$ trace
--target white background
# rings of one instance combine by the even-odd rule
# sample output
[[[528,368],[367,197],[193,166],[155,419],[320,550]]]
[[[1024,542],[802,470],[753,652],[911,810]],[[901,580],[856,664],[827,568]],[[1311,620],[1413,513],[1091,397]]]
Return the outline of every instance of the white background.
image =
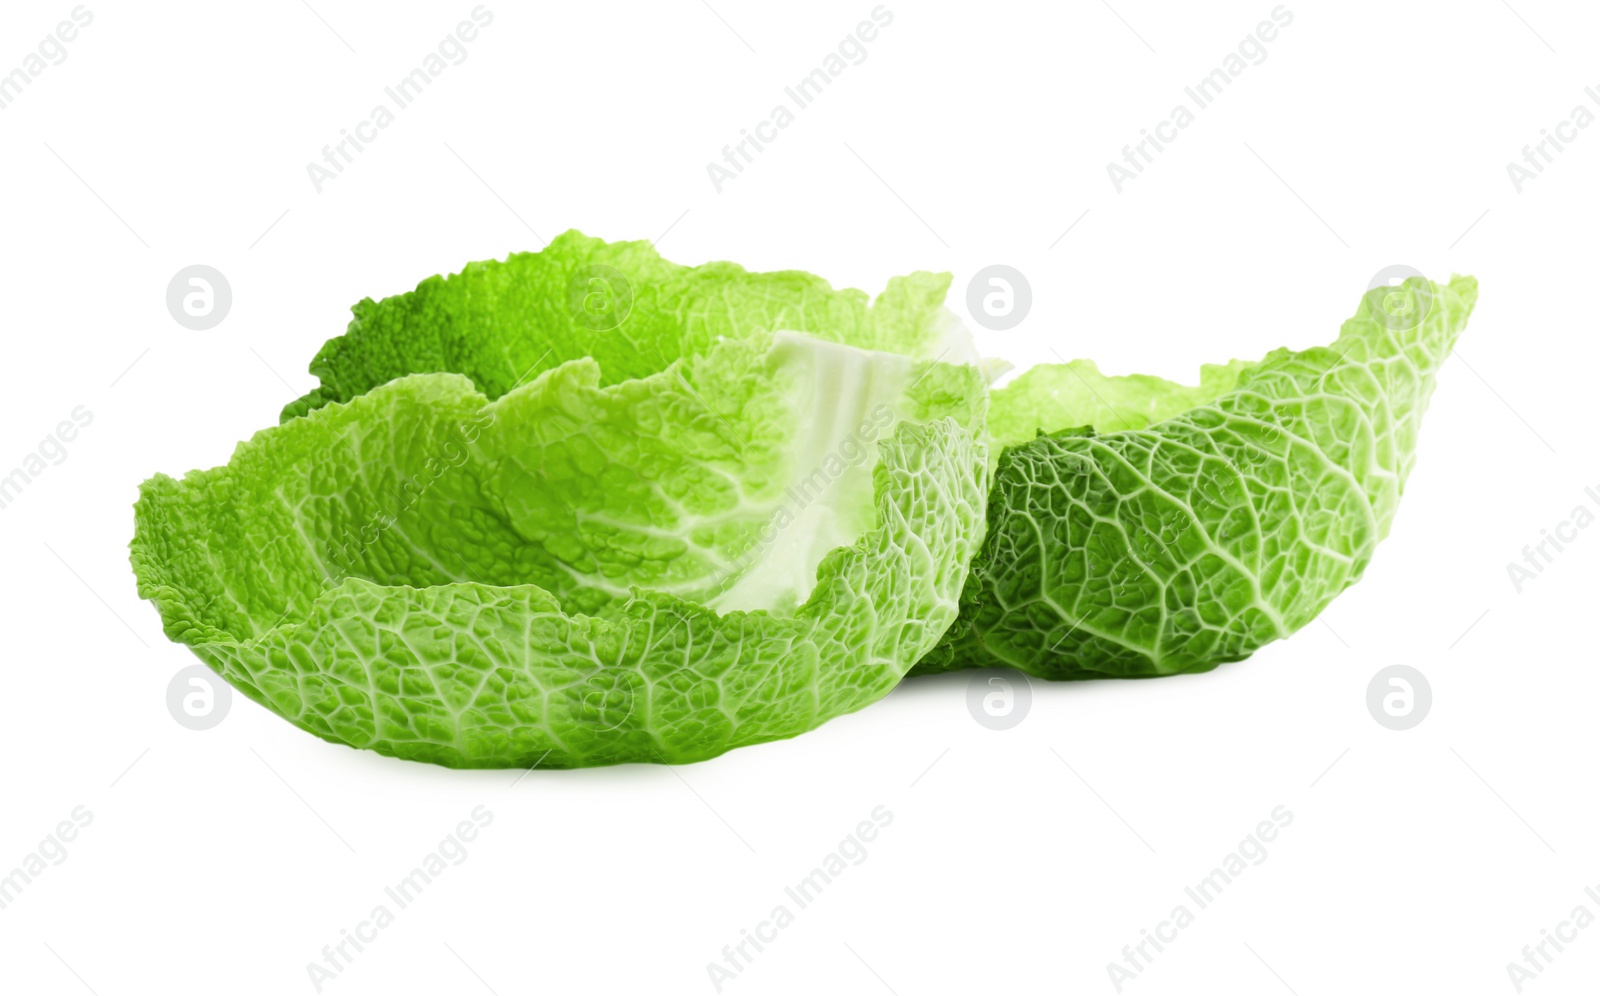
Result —
[[[323,991],[338,993],[715,993],[706,970],[878,805],[895,816],[870,849],[723,991],[737,993],[1115,993],[1106,970],[1279,804],[1294,821],[1124,992],[1177,994],[1514,993],[1505,967],[1600,886],[1594,615],[1600,529],[1589,529],[1518,595],[1505,570],[1597,487],[1595,248],[1600,127],[1590,127],[1519,194],[1505,168],[1600,86],[1600,11],[1555,0],[1289,3],[1294,24],[1119,195],[1105,170],[1270,13],[1272,2],[888,4],[895,21],[737,180],[716,193],[705,170],[871,12],[872,0],[490,4],[494,24],[322,194],[304,171],[470,12],[473,2],[240,2],[90,3],[95,22],[0,117],[0,266],[5,314],[0,473],[18,465],[79,404],[95,420],[0,516],[0,599],[5,615],[0,872],[19,862],[79,804],[94,821],[0,916],[0,990],[22,993],[312,993],[306,969],[477,805],[495,815],[472,849]],[[1003,261],[1032,281],[1034,310],[1016,330],[978,333],[984,351],[1025,365],[1087,355],[1107,370],[1192,378],[1199,363],[1329,342],[1381,266],[1476,274],[1482,303],[1440,381],[1399,518],[1364,580],[1296,637],[1208,674],[1146,682],[1033,685],[1031,712],[1010,732],[985,730],[966,711],[967,674],[909,682],[881,703],[808,734],[681,769],[643,766],[569,772],[455,772],[322,743],[240,697],[219,728],[192,733],[167,714],[167,682],[192,660],[137,597],[126,556],[137,484],[148,475],[215,465],[313,383],[305,364],[361,297],[400,293],[430,274],[532,248],[571,226],[608,239],[655,238],[669,259],[809,270],[876,293],[893,273],[952,270],[955,308],[973,271]],[[167,281],[190,263],[214,265],[232,281],[233,312],[206,333],[180,328],[164,308]],[[1407,733],[1380,728],[1363,701],[1372,674],[1396,662],[1421,668],[1434,688],[1432,714]],[[12,0],[0,8],[0,73],[18,66],[74,4]],[[1600,927],[1589,927],[1525,992],[1590,993],[1600,973]]]

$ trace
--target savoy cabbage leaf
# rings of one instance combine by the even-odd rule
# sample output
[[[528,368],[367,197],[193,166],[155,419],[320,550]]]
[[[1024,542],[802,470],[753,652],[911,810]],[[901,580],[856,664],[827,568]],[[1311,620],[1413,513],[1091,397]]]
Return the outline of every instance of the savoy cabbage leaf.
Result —
[[[988,474],[985,383],[955,320],[941,308],[948,278],[923,273],[893,281],[876,302],[803,273],[754,274],[722,262],[692,269],[665,262],[645,243],[608,244],[569,232],[542,252],[476,265],[389,300],[362,302],[346,336],[330,341],[314,363],[323,385],[287,409],[284,422],[239,445],[228,465],[142,486],[131,553],[141,595],[156,603],[166,630],[247,695],[319,737],[388,754],[460,767],[567,767],[635,761],[690,762],[750,743],[793,736],[882,697],[948,628],[982,529]]]
[[[1333,345],[1294,352],[1281,348],[1258,362],[1205,367],[1198,386],[1188,387],[1145,376],[1107,377],[1088,361],[1035,367],[991,396],[992,446],[1003,447],[989,504],[987,534],[962,598],[961,616],[941,644],[912,673],[971,667],[1013,667],[1045,678],[1140,677],[1204,670],[1238,659],[1301,628],[1362,574],[1389,527],[1415,459],[1418,431],[1436,376],[1476,302],[1477,281],[1459,276],[1444,287],[1419,278],[1370,290]]]

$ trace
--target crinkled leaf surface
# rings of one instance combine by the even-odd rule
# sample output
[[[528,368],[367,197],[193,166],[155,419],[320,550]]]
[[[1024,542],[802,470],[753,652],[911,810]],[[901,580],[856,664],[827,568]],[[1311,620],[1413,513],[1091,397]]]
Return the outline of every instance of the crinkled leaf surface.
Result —
[[[1304,625],[1360,576],[1389,527],[1415,456],[1418,430],[1440,366],[1466,322],[1478,294],[1476,280],[1460,277],[1443,287],[1419,278],[1370,291],[1333,345],[1296,352],[1278,350],[1257,363],[1205,368],[1197,388],[1146,377],[1106,377],[1087,361],[1035,368],[991,396],[991,427],[1002,452],[988,511],[989,529],[962,598],[961,616],[945,639],[912,673],[1005,665],[1048,678],[1134,677],[1202,670],[1243,657]]]
[[[359,306],[352,331],[319,354],[324,384],[281,424],[240,445],[228,466],[145,482],[137,509],[132,558],[142,594],[156,603],[168,631],[249,696],[325,739],[450,766],[574,766],[632,761],[692,762],[741,745],[795,735],[884,695],[947,628],[984,523],[986,390],[977,368],[935,361],[952,329],[940,308],[946,277],[899,279],[875,303],[804,274],[751,274],[725,263],[690,270],[663,262],[642,244],[607,245],[570,233],[542,253],[427,281],[415,294]],[[623,276],[633,303],[614,329],[591,329],[605,305],[572,303],[599,265]]]
[[[284,420],[334,401],[347,401],[390,380],[418,372],[453,372],[465,375],[491,400],[543,372],[573,360],[594,359],[607,386],[655,374],[677,358],[703,355],[720,339],[739,339],[753,332],[788,330],[863,349],[930,358],[943,354],[952,319],[942,309],[950,275],[921,272],[893,279],[874,303],[859,289],[835,289],[822,277],[800,271],[753,273],[729,261],[690,267],[666,261],[646,242],[607,242],[568,230],[541,252],[515,254],[502,261],[477,262],[454,275],[429,277],[409,293],[357,303],[345,335],[328,340],[309,366],[320,387],[284,408]]]

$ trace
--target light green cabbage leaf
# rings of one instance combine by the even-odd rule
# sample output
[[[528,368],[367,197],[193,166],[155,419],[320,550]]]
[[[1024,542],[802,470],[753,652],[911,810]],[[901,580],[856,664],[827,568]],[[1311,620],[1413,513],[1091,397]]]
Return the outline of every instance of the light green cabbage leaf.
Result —
[[[882,697],[948,628],[981,533],[988,482],[985,382],[959,324],[941,306],[949,278],[924,273],[894,280],[876,302],[804,273],[753,274],[725,262],[690,269],[663,261],[647,243],[606,243],[569,232],[545,250],[426,281],[412,293],[358,305],[349,331],[318,354],[319,389],[289,406],[283,423],[241,443],[228,465],[142,486],[131,553],[141,595],[156,603],[166,630],[245,694],[321,738],[456,767],[567,767],[635,761],[686,762],[804,731]]]

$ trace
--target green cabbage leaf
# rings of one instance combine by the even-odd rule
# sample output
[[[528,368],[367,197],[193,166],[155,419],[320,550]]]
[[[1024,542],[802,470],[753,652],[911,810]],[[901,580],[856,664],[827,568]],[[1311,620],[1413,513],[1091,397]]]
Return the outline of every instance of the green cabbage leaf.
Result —
[[[322,385],[284,410],[283,422],[240,444],[227,466],[144,482],[131,552],[141,595],[156,604],[166,631],[248,696],[315,735],[350,746],[456,767],[570,767],[638,761],[683,763],[802,732],[884,696],[948,629],[982,532],[989,477],[986,382],[960,323],[941,307],[949,277],[921,273],[894,280],[876,301],[803,273],[750,273],[730,263],[678,267],[643,243],[606,243],[569,232],[541,252],[475,265],[396,297],[360,303],[346,335],[328,342],[312,365]]]
[[[1035,367],[991,395],[990,427],[999,458],[984,543],[964,592],[960,617],[943,642],[912,673],[971,667],[1011,667],[1046,678],[1141,677],[1207,670],[1296,632],[1360,577],[1388,532],[1415,459],[1419,427],[1436,379],[1476,301],[1477,281],[1461,276],[1443,286],[1415,277],[1370,290],[1333,345],[1294,352],[1281,348],[1258,362],[1206,367],[1192,388],[1145,376],[1106,377],[1089,361]]]

